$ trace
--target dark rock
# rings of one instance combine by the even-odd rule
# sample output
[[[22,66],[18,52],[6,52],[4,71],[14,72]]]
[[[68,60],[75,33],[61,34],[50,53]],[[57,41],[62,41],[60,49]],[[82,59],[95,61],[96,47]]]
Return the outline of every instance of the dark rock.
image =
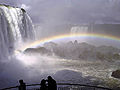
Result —
[[[52,52],[47,49],[43,47],[38,47],[40,48],[28,48],[23,52],[27,54],[27,53],[31,54],[29,53],[36,54],[45,54],[50,55],[51,53]]]
[[[113,71],[111,76],[115,78],[116,78],[120,79],[120,70],[115,70],[117,71]]]
[[[21,8],[22,11],[25,12],[26,12],[25,9]]]

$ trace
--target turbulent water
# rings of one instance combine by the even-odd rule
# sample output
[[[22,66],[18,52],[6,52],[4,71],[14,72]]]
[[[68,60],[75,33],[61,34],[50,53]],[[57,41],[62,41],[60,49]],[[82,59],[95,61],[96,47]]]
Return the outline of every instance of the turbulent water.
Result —
[[[13,53],[13,50],[16,48],[14,47],[20,45],[24,42],[29,39],[32,40],[30,39],[34,39],[34,35],[33,28],[31,20],[27,14],[26,13],[24,9],[11,7],[10,6],[0,5],[0,52],[1,50],[0,57],[0,61],[6,61],[2,59],[6,58],[4,57],[8,58],[9,55]]]

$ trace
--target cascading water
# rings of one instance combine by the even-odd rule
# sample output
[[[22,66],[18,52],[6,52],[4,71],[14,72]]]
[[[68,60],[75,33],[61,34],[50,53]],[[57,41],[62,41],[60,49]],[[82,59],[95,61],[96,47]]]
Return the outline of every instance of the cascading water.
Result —
[[[9,6],[4,5],[0,5],[0,61],[4,61],[4,58],[8,58],[9,55],[12,54],[15,48],[15,47],[20,45],[24,42],[28,40],[33,40],[34,38],[34,33],[31,19],[30,18],[26,13],[24,9],[11,7]]]

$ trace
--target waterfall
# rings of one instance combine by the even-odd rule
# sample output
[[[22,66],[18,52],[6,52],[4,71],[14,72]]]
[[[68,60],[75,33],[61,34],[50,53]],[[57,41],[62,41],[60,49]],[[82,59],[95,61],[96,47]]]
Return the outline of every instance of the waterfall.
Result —
[[[4,58],[8,58],[9,55],[12,54],[16,46],[16,45],[20,45],[24,42],[28,40],[33,40],[34,38],[34,34],[32,22],[30,18],[27,14],[25,10],[20,8],[11,7],[6,5],[0,5],[0,61],[4,60]]]
[[[82,25],[80,26],[75,26],[71,28],[71,34],[73,34],[84,33],[88,33],[89,29],[88,31],[88,26]]]

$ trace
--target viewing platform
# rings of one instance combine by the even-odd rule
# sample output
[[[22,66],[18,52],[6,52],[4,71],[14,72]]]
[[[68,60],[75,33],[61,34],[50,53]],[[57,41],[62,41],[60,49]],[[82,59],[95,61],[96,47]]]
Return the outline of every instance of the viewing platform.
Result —
[[[104,87],[96,86],[81,84],[77,84],[63,83],[57,83],[57,90],[114,90],[112,89]],[[40,90],[40,84],[29,84],[31,85],[26,85],[26,90]],[[1,90],[18,90],[18,87],[20,86],[13,86],[15,87],[10,87],[2,89],[0,89]]]

